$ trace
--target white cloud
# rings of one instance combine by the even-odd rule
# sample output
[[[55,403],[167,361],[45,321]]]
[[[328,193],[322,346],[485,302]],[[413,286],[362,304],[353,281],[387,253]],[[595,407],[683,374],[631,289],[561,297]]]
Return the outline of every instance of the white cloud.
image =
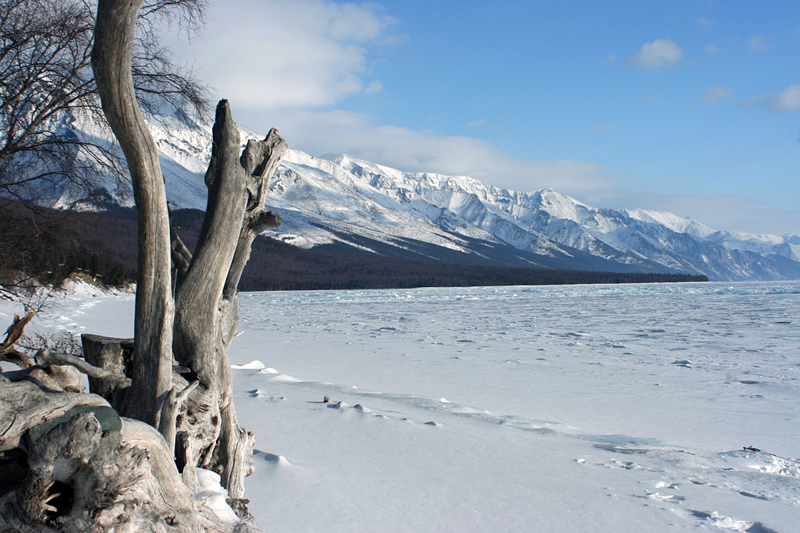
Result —
[[[372,80],[364,89],[364,94],[374,94],[380,92],[383,88],[383,83],[378,80]]]
[[[326,0],[275,0],[268,2],[240,0],[235,9],[221,2],[209,3],[206,26],[201,38],[191,43],[168,43],[176,53],[192,59],[198,75],[209,83],[219,96],[254,109],[273,109],[331,105],[352,94],[377,92],[383,86],[376,80],[368,84],[363,80],[369,73],[369,53],[373,46],[381,46],[388,40],[387,29],[394,22],[374,4],[341,4]]]
[[[442,136],[395,126],[374,125],[370,116],[339,110],[333,111],[285,110],[247,116],[248,123],[239,118],[241,123],[260,133],[267,131],[271,125],[279,125],[281,133],[290,146],[317,155],[332,153],[344,153],[407,171],[423,171],[474,177],[490,185],[524,191],[531,191],[546,187],[552,187],[579,198],[589,192],[613,187],[616,181],[607,176],[607,169],[591,162],[562,160],[540,161],[518,161],[486,141],[464,136]]]
[[[630,58],[630,62],[639,68],[652,69],[660,68],[677,64],[681,60],[683,53],[681,47],[671,40],[658,39],[650,43],[645,43],[639,51]]]
[[[705,104],[712,105],[731,97],[734,93],[730,88],[714,86],[707,89],[701,97],[701,101]]]
[[[717,55],[721,52],[720,48],[717,44],[713,43],[709,43],[704,49],[705,53],[712,56]]]
[[[770,96],[765,99],[765,104],[768,109],[774,112],[791,112],[800,111],[800,84],[794,84],[781,92]]]
[[[746,107],[756,107],[760,106],[763,100],[761,93],[757,92],[752,95],[744,100],[740,101],[739,105]]]
[[[765,37],[758,34],[753,34],[745,43],[744,48],[754,53],[764,53],[768,51],[771,45],[770,41]]]
[[[780,92],[767,95],[757,92],[738,104],[747,107],[763,107],[773,112],[780,113],[793,112],[800,111],[800,84],[795,84]]]
[[[620,209],[631,209],[638,208],[659,211],[665,211],[691,218],[713,229],[768,234],[782,234],[797,233],[797,228],[800,224],[800,217],[797,210],[780,209],[747,196],[724,194],[661,194],[616,190],[599,192],[595,195],[579,199],[592,205]]]
[[[466,129],[482,127],[487,125],[487,121],[483,119],[478,119],[480,120],[473,121],[463,125],[462,128]]]
[[[607,56],[601,61],[601,65],[609,67],[614,65],[616,63],[617,59],[617,55],[615,54],[611,54]]]

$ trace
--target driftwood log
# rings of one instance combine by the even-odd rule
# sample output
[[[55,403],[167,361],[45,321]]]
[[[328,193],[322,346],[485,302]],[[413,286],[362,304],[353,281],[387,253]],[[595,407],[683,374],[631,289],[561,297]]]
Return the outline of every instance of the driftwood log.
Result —
[[[6,337],[0,346],[0,361],[7,361],[15,364],[21,368],[27,368],[33,365],[28,355],[23,352],[18,351],[15,347],[16,342],[22,337],[25,326],[32,320],[36,312],[30,311],[23,316],[15,315],[12,323],[8,328],[6,332]]]
[[[170,228],[164,181],[155,144],[137,103],[131,75],[132,45],[142,0],[98,0],[92,64],[103,110],[125,155],[131,173],[138,220],[138,267],[134,339],[112,339],[88,335],[83,337],[85,359],[41,350],[34,363],[12,347],[30,317],[16,319],[1,350],[5,359],[17,358],[24,369],[0,375],[0,527],[1,531],[249,531],[252,523],[244,497],[244,478],[251,472],[254,435],[239,425],[232,399],[232,382],[227,350],[238,324],[238,284],[256,236],[266,228],[280,225],[280,217],[263,208],[268,182],[288,147],[274,128],[263,141],[250,140],[240,154],[240,135],[225,99],[217,105],[210,164],[204,180],[208,188],[208,204],[199,240],[193,254]],[[240,520],[234,524],[219,518],[194,500],[198,467],[217,472],[230,497],[228,501]],[[79,371],[88,375],[91,394],[82,392]]]
[[[108,531],[123,532],[155,531],[160,532],[238,532],[253,531],[247,524],[222,520],[200,502],[183,482],[164,440],[153,427],[138,421],[121,417],[99,395],[69,392],[46,386],[24,371],[9,374],[18,381],[4,380],[0,385],[0,530],[18,532]]]
[[[138,226],[138,267],[134,334],[135,338],[134,357],[136,363],[131,367],[134,394],[124,410],[124,414],[157,427],[161,404],[171,387],[172,345],[174,306],[171,289],[171,244],[165,184],[155,143],[137,102],[132,75],[132,54],[136,25],[142,0],[99,0],[91,62],[104,114],[125,155],[132,179]]]
[[[200,467],[218,472],[232,499],[242,499],[244,494],[244,477],[252,471],[252,449],[255,437],[239,425],[231,397],[232,381],[226,352],[238,322],[238,284],[255,236],[268,227],[278,225],[281,220],[263,207],[270,177],[288,147],[274,128],[264,141],[250,141],[240,154],[240,135],[225,99],[217,105],[210,164],[204,180],[208,188],[208,203],[200,237],[193,255],[169,227],[166,198],[157,152],[136,101],[130,70],[135,26],[142,0],[99,0],[92,61],[103,109],[128,161],[133,182],[139,225],[139,263],[134,346],[130,364],[119,361],[132,383],[127,387],[102,381],[97,390],[110,400],[121,415],[135,418],[160,429],[169,445],[174,441],[174,453],[179,468]]]

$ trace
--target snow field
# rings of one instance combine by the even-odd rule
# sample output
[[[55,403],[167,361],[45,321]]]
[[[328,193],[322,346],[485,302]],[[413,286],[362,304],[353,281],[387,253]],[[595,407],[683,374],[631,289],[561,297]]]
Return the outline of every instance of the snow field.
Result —
[[[237,411],[243,426],[256,433],[256,472],[246,483],[251,508],[265,531],[463,531],[708,531],[795,532],[800,509],[800,418],[797,407],[800,396],[800,283],[477,288],[242,294],[242,335],[231,348]],[[123,336],[132,331],[132,296],[73,299],[39,319],[37,327]],[[741,449],[750,445],[775,455]]]

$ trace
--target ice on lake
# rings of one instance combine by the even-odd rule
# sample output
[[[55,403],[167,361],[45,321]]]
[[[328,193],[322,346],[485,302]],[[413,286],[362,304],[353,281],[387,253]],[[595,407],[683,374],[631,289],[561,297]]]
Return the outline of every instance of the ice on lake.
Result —
[[[248,479],[246,496],[265,531],[441,531],[464,532],[503,531],[796,531],[800,508],[800,318],[800,282],[773,284],[678,284],[249,293],[241,295],[241,335],[231,347],[237,411],[244,426],[256,432],[255,474]],[[132,298],[65,301],[41,326],[123,336],[131,331]]]

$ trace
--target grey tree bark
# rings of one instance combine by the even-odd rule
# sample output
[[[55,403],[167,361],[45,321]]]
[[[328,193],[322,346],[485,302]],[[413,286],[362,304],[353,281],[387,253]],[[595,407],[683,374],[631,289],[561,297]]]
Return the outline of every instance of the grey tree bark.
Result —
[[[135,532],[146,531],[183,533],[204,531],[235,533],[254,531],[248,524],[222,520],[195,499],[193,492],[183,482],[164,440],[153,427],[138,421],[121,417],[98,395],[66,391],[60,388],[58,379],[45,384],[35,377],[38,369],[27,369],[5,376],[0,392],[0,531],[41,533],[69,531],[104,532]]]
[[[213,134],[212,156],[205,178],[209,191],[206,214],[196,250],[176,290],[176,306],[174,352],[178,364],[189,368],[200,384],[187,403],[184,416],[179,416],[177,432],[182,435],[175,453],[179,463],[220,470],[224,484],[233,498],[241,498],[244,492],[244,478],[251,470],[253,436],[239,425],[231,398],[232,380],[226,351],[238,321],[238,280],[249,255],[252,241],[263,220],[278,221],[263,206],[269,178],[286,150],[286,144],[274,128],[263,142],[249,141],[243,153],[239,155],[240,138],[238,130],[231,117],[228,102],[223,100],[218,104]]]
[[[279,218],[262,207],[268,190],[268,181],[286,150],[286,143],[274,128],[263,142],[250,141],[240,156],[240,137],[226,100],[217,105],[211,159],[205,180],[208,190],[208,202],[203,227],[193,256],[174,234],[170,235],[165,191],[156,149],[137,104],[130,71],[132,42],[141,1],[101,0],[98,8],[94,50],[92,58],[103,108],[128,160],[132,175],[139,222],[139,273],[131,388],[126,390],[114,387],[114,405],[124,414],[160,428],[169,442],[176,441],[176,455],[180,468],[203,467],[218,471],[232,498],[244,497],[244,477],[251,472],[253,436],[239,425],[231,398],[232,381],[226,351],[238,321],[237,286],[255,236],[267,227],[279,225]],[[187,379],[172,375],[173,354],[178,364],[190,370],[190,377],[200,385],[190,390]],[[181,408],[170,405],[180,396],[169,392],[174,387],[189,393]],[[161,423],[161,412],[169,412],[169,419]],[[170,278],[174,262],[176,278]]]
[[[171,291],[170,236],[165,186],[159,163],[157,149],[137,102],[131,73],[133,44],[136,23],[142,0],[100,0],[98,5],[92,63],[103,110],[127,160],[133,185],[138,225],[138,267],[134,337],[135,341],[134,356],[136,363],[132,369],[132,389],[135,393],[124,409],[125,415],[158,427],[160,407],[171,387],[172,371],[172,330],[174,307]]]
[[[129,164],[137,210],[139,266],[133,341],[84,335],[84,361],[64,354],[38,352],[35,365],[0,378],[0,467],[9,466],[19,474],[7,479],[0,475],[0,524],[23,530],[139,531],[146,524],[155,531],[233,531],[234,526],[220,522],[197,505],[192,496],[197,489],[196,468],[217,471],[230,496],[229,503],[242,520],[235,530],[247,531],[251,522],[244,497],[244,478],[252,472],[253,434],[240,426],[232,400],[232,380],[227,352],[238,322],[238,283],[256,236],[267,227],[280,225],[280,217],[263,208],[269,179],[288,147],[274,128],[264,141],[250,141],[240,154],[240,138],[227,101],[220,101],[216,111],[211,159],[205,180],[209,193],[204,225],[193,255],[170,228],[165,187],[155,145],[138,106],[131,75],[131,57],[135,26],[142,0],[99,0],[92,63],[103,110]],[[77,370],[89,374],[92,394],[81,394]],[[3,343],[4,355],[11,354],[24,323]]]

